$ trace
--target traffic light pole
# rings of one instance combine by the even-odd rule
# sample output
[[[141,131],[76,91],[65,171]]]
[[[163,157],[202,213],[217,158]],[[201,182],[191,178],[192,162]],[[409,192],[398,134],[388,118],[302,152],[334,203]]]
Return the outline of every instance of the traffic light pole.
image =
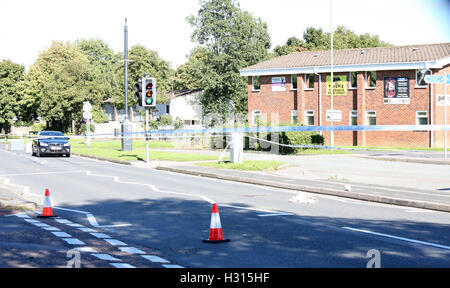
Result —
[[[146,162],[148,165],[149,161],[149,143],[148,136],[147,132],[149,131],[149,107],[145,107],[146,115],[146,122],[145,126],[146,134],[145,132],[146,144]]]

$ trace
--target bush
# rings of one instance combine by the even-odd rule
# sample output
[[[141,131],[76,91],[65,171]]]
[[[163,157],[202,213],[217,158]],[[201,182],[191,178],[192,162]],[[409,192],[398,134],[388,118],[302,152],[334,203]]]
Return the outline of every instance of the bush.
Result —
[[[324,145],[324,137],[316,132],[282,132],[280,138],[280,143],[287,145]],[[290,147],[280,146],[280,154],[296,154],[302,151],[311,148],[306,148],[296,147],[298,148]]]
[[[324,145],[324,138],[319,133],[315,132],[275,132],[271,133],[261,132],[256,134],[256,138],[262,139],[270,141],[276,141],[281,144],[288,145]],[[255,147],[255,150],[264,151],[271,151],[271,146],[276,144],[271,144],[265,143],[261,145],[264,141],[258,140],[250,139],[246,137],[245,145],[245,149],[249,149],[249,146]],[[297,154],[297,153],[310,148],[299,148],[280,146],[279,150],[281,154]],[[270,126],[269,123],[258,122],[260,127]],[[304,125],[292,124],[280,124],[280,126],[302,126]],[[252,145],[249,143],[252,142]]]

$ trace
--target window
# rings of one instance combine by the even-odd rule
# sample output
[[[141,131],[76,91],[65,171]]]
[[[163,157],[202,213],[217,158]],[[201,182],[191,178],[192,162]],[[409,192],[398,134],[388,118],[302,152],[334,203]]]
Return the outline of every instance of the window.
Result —
[[[351,112],[350,110],[350,125],[355,126],[357,125],[357,112],[356,110],[352,110]]]
[[[367,125],[372,126],[377,125],[376,120],[376,111],[366,111],[366,121]]]
[[[315,75],[313,74],[305,74],[305,90],[312,90],[314,89],[314,85]]]
[[[298,111],[296,110],[292,110],[291,113],[291,123],[297,123],[298,121]]]
[[[428,125],[428,112],[426,111],[417,111],[416,114],[416,125]]]
[[[357,78],[358,72],[350,72],[349,81],[349,89],[357,89]]]
[[[428,87],[428,85],[425,81],[425,76],[427,75],[431,75],[431,71],[424,69],[420,69],[422,70],[416,70],[416,88],[424,88]]]
[[[376,71],[369,71],[371,72],[366,72],[366,89],[368,88],[372,89],[376,88]]]
[[[260,77],[258,76],[252,76],[252,91],[260,91]]]
[[[305,124],[308,126],[314,126],[315,121],[314,116],[314,111],[312,110],[306,110],[305,113]]]
[[[259,110],[253,110],[252,113],[252,123],[253,125],[257,125],[258,123],[261,119],[261,111]]]
[[[291,75],[291,90],[297,90],[297,75],[295,74],[293,75]]]

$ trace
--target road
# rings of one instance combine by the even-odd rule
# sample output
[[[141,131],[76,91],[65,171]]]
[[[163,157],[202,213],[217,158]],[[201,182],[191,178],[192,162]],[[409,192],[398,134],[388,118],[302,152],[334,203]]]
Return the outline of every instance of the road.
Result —
[[[13,246],[26,249],[28,253],[46,253],[35,265],[40,266],[66,266],[68,251],[78,247],[89,247],[96,252],[87,250],[81,254],[81,265],[85,267],[110,266],[119,263],[124,266],[143,267],[183,267],[189,268],[206,267],[346,267],[365,268],[378,251],[380,267],[450,267],[450,217],[448,213],[387,205],[321,195],[312,195],[317,202],[304,204],[289,202],[298,192],[171,173],[147,168],[116,164],[77,157],[65,158],[50,157],[36,158],[21,152],[0,150],[0,183],[9,188],[25,194],[27,198],[42,203],[45,189],[49,188],[54,204],[54,212],[61,218],[39,219],[32,213],[15,216],[0,216],[1,221],[5,223],[0,229],[0,250]],[[232,241],[228,243],[214,244],[203,243],[202,239],[208,239],[212,202],[218,202],[224,236]],[[64,236],[52,234],[57,231],[66,233],[85,244],[69,244]],[[2,253],[0,266],[7,267],[25,260],[13,261]],[[106,235],[92,234],[78,228],[89,228]],[[98,254],[107,254],[116,260],[101,259]],[[48,231],[42,223],[60,230]],[[13,233],[19,233],[13,242],[8,238]],[[21,239],[20,234],[28,236],[24,243]],[[42,249],[48,245],[55,249]]]

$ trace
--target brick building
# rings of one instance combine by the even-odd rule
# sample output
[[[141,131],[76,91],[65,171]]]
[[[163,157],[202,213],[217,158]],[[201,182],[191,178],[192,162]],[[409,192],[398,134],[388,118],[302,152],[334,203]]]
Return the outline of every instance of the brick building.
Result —
[[[279,121],[279,123],[298,122],[307,125],[322,126],[333,125],[433,125],[444,124],[444,86],[440,84],[429,85],[423,80],[426,75],[437,75],[450,74],[450,43],[439,44],[340,50],[334,52],[333,84],[333,97],[331,97],[331,51],[298,52],[272,59],[240,70],[241,76],[248,77],[248,108],[250,125],[254,125],[258,116],[267,121]],[[443,131],[362,131],[354,132],[350,131],[334,132],[334,145],[359,146],[436,147],[443,146],[444,140]],[[326,144],[330,144],[330,132],[323,132]],[[331,98],[333,98],[334,118],[331,114]],[[446,120],[450,125],[450,108]],[[450,106],[450,97],[447,102]]]

